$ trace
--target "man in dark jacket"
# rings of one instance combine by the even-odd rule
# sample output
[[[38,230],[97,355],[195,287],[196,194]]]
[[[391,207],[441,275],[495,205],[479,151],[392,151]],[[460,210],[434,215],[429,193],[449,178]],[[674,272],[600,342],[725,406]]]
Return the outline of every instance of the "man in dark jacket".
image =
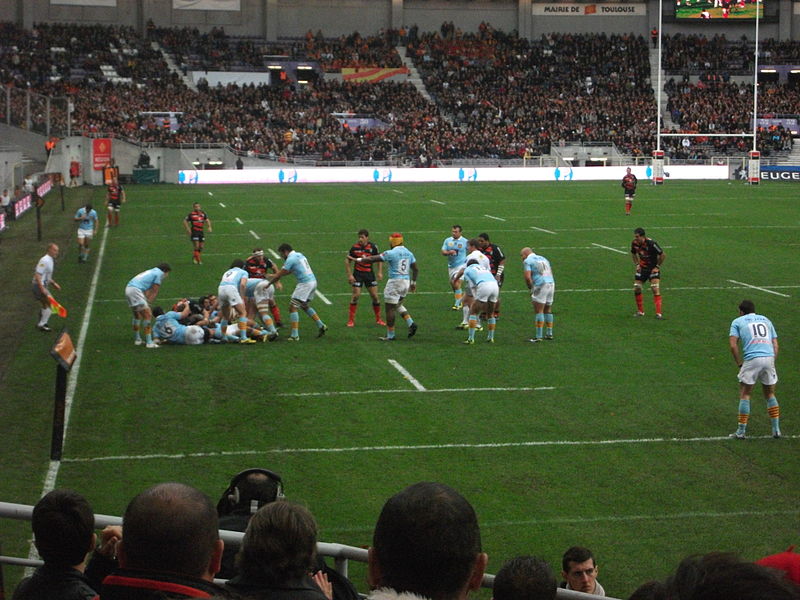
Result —
[[[160,599],[166,596],[174,598],[195,598],[223,594],[224,590],[213,583],[214,576],[219,570],[224,545],[218,534],[218,517],[212,502],[205,494],[190,486],[178,483],[162,483],[148,489],[136,496],[127,507],[123,519],[122,538],[117,545],[117,557],[121,567],[104,579],[99,596],[100,600],[139,600]]]
[[[94,530],[94,513],[87,500],[75,491],[64,489],[58,489],[50,492],[40,499],[33,509],[32,525],[37,551],[45,563],[30,576],[22,580],[12,596],[12,600],[90,600],[96,596],[95,588],[85,574],[86,557],[94,548],[96,541]]]

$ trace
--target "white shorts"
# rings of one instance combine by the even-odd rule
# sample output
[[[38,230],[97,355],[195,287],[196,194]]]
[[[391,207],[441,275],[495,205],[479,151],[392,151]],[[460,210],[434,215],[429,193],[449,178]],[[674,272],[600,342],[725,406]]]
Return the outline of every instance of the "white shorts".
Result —
[[[291,298],[303,303],[309,303],[314,297],[317,286],[316,280],[308,282],[298,283],[293,292]]]
[[[148,303],[143,291],[141,289],[131,286],[126,286],[125,293],[128,304],[131,309],[138,310],[148,307]]]
[[[539,286],[535,286],[532,291],[531,297],[534,302],[552,306],[554,300],[555,284],[553,283],[546,283]]]
[[[231,306],[235,306],[243,303],[238,287],[233,285],[224,285],[218,287],[218,300],[220,307]]]
[[[499,284],[495,281],[486,281],[480,283],[473,291],[474,298],[478,301],[483,302],[497,302],[499,295]]]
[[[92,240],[94,233],[94,229],[77,229],[77,236],[78,240],[87,239]]]
[[[407,294],[410,287],[410,280],[406,279],[389,279],[386,284],[384,291],[384,302],[388,304],[399,304]]]
[[[204,331],[202,327],[196,325],[192,325],[186,327],[184,340],[186,345],[200,345],[204,343]]]
[[[258,283],[254,289],[253,298],[256,303],[257,304],[275,299],[274,298],[274,285],[268,285],[268,280],[263,281]]]
[[[463,268],[463,264],[462,266],[456,267],[448,267],[448,275],[451,283],[451,285],[453,281],[453,277]]]
[[[765,385],[775,385],[778,381],[777,373],[775,367],[775,361],[774,357],[758,357],[747,360],[745,360],[738,374],[738,381],[747,385],[753,385],[758,381]]]

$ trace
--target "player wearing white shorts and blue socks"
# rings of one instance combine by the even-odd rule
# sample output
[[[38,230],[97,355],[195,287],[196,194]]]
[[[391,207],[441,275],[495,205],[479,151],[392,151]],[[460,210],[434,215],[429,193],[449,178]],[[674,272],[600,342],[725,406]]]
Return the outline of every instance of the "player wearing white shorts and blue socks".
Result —
[[[551,266],[546,258],[533,252],[531,248],[525,246],[520,253],[523,261],[524,275],[526,284],[531,291],[531,297],[535,312],[535,337],[530,339],[531,342],[539,342],[543,339],[552,340],[554,319],[552,312],[552,304],[554,300],[555,283]]]
[[[286,275],[293,274],[296,278],[297,284],[292,294],[290,305],[290,314],[291,332],[288,341],[299,341],[299,314],[298,309],[302,309],[316,324],[318,328],[318,337],[322,337],[326,332],[328,328],[317,313],[310,305],[317,289],[317,280],[306,257],[293,249],[291,245],[285,243],[278,246],[278,252],[284,259],[284,264],[278,273],[268,278],[270,286]]]
[[[172,270],[168,263],[162,263],[155,267],[138,274],[128,282],[125,292],[127,302],[133,313],[133,319],[132,324],[135,337],[134,344],[142,345],[140,330],[144,330],[146,348],[155,348],[159,346],[153,342],[151,322],[152,316],[150,305],[155,299],[157,295],[164,277]]]
[[[731,322],[729,337],[729,346],[734,359],[739,368],[738,379],[740,386],[740,394],[737,430],[730,437],[744,440],[750,413],[750,398],[752,390],[757,381],[761,382],[768,413],[771,423],[772,437],[781,438],[780,423],[780,409],[775,394],[775,385],[778,380],[775,364],[779,348],[777,334],[773,325],[767,317],[756,314],[754,303],[749,300],[743,300],[738,306],[740,316]],[[742,349],[740,354],[739,345],[740,340]]]
[[[467,240],[462,235],[462,227],[459,225],[453,225],[451,229],[451,237],[446,238],[443,243],[440,253],[448,258],[448,272],[449,280],[454,292],[454,304],[451,310],[460,310],[462,306],[463,293],[460,279],[455,279],[454,276],[466,263]]]

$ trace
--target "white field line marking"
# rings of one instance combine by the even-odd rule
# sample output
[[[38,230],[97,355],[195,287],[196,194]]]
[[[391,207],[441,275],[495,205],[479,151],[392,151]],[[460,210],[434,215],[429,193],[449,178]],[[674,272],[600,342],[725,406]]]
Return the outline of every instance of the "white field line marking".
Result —
[[[316,296],[320,298],[325,304],[330,305],[333,303],[324,295],[318,290],[315,291]]]
[[[533,226],[531,226],[531,229],[535,230],[549,234],[556,235],[556,232],[541,228]]]
[[[79,331],[77,344],[75,348],[76,354],[76,359],[69,373],[65,398],[64,426],[62,444],[66,444],[71,412],[81,366],[86,335],[91,318],[95,295],[97,290],[108,234],[109,228],[104,228],[102,241],[98,253],[86,303],[84,317]],[[41,497],[55,489],[61,461],[51,460],[45,479]],[[29,553],[29,558],[34,559],[39,556],[32,544]]]
[[[226,208],[226,205],[224,203],[220,202],[219,203],[220,207],[225,208]]]
[[[760,287],[741,282],[733,280],[728,280],[729,282],[749,288],[784,297],[790,297],[789,295],[781,293],[775,291]]]
[[[491,219],[504,222],[506,221],[506,219],[502,218],[487,214],[484,214],[484,216],[490,219]]]
[[[473,388],[449,388],[412,390],[408,389],[378,389],[354,391],[335,391],[313,392],[299,392],[295,393],[287,392],[278,394],[278,396],[289,397],[320,397],[356,395],[387,393],[450,393],[457,392],[461,393],[478,392],[488,392],[509,391],[513,392],[524,391],[539,391],[554,390],[556,387],[546,386],[539,387],[495,387]]]
[[[592,245],[600,248],[619,253],[623,254],[627,254],[626,252],[618,249],[595,243],[592,243]]]
[[[407,451],[430,450],[471,449],[488,449],[522,447],[585,446],[604,446],[641,444],[725,442],[729,444],[742,443],[724,436],[685,438],[650,438],[606,440],[559,440],[495,443],[464,443],[409,445],[358,446],[323,448],[270,448],[259,450],[245,450],[181,453],[175,454],[157,453],[142,455],[116,455],[112,456],[64,458],[61,462],[81,463],[129,460],[173,459],[276,454],[337,453],[379,451]],[[766,436],[748,436],[748,440],[772,440],[772,435]],[[800,435],[784,435],[783,439],[800,439]]]
[[[393,192],[399,194],[403,194],[405,193],[401,191],[396,189],[392,189]]]
[[[439,200],[430,199],[429,201],[433,203],[441,205],[445,205],[445,202],[437,201]]]
[[[427,391],[425,387],[416,379],[401,365],[396,361],[392,359],[388,359],[388,361],[393,367],[399,371],[402,376],[407,380],[419,391]]]
[[[713,291],[746,289],[746,286],[732,285],[730,286],[695,286],[673,287],[668,288],[671,292],[684,291]],[[631,288],[626,287],[624,288],[577,288],[559,289],[558,293],[600,293],[629,292]],[[94,302],[98,303],[123,303],[127,301],[123,298],[111,298],[109,299],[99,299]],[[445,295],[452,296],[452,292],[444,291],[437,292],[415,292],[415,295],[431,295],[440,296]],[[522,293],[530,295],[530,291],[525,289],[514,290],[506,289],[502,294],[518,294]],[[779,289],[800,289],[800,285],[777,285],[769,287]],[[348,292],[339,292],[328,294],[332,296],[350,297],[352,294]],[[239,255],[238,253],[228,254],[213,254],[209,253],[208,256],[222,256]],[[194,296],[199,296],[203,294],[203,291],[194,292]],[[182,297],[176,297],[171,299],[173,302],[182,299]]]
[[[213,197],[213,193],[209,191],[208,194],[208,195]]]
[[[712,518],[716,519],[771,516],[792,515],[799,514],[799,510],[786,510],[784,511],[745,511],[723,512],[698,512],[644,515],[631,515],[623,516],[615,515],[592,517],[557,517],[545,519],[536,519],[513,521],[481,521],[480,528],[507,527],[515,527],[540,524],[541,525],[571,523],[590,523],[667,520],[706,519]],[[363,526],[337,527],[325,527],[326,534],[341,533],[372,532],[375,526]]]
[[[281,256],[275,251],[271,248],[268,248],[268,250],[273,257],[273,258],[277,259],[281,259]]]
[[[261,238],[252,230],[249,231],[256,240],[260,240]]]
[[[242,220],[238,217],[236,217],[235,220],[238,224],[242,225],[244,224]]]

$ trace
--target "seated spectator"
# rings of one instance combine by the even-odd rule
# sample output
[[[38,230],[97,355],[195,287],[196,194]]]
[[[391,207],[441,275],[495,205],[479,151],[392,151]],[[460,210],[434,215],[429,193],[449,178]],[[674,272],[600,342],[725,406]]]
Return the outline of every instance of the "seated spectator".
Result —
[[[554,573],[547,562],[540,558],[529,556],[519,556],[506,562],[495,576],[493,588],[493,600],[555,600],[558,586]]]
[[[464,600],[481,585],[488,558],[481,550],[481,540],[476,514],[467,500],[450,487],[440,483],[422,482],[410,486],[391,497],[384,505],[376,525],[368,560],[368,580],[372,590],[369,600],[411,600],[414,596],[434,600]]]
[[[709,554],[690,556],[682,560],[674,574],[665,581],[667,598],[684,600],[800,600],[800,587],[768,568],[741,560],[733,554],[713,552]]]
[[[317,525],[311,513],[301,505],[289,502],[273,502],[259,509],[250,520],[237,559],[239,574],[227,582],[228,588],[245,598],[277,600],[332,600],[332,588],[325,575],[315,569],[316,559]],[[314,577],[309,574],[316,570]]]
[[[588,548],[573,546],[566,551],[562,558],[562,576],[564,580],[559,587],[599,596],[605,596],[605,591],[597,580],[598,570],[593,554]]]
[[[190,486],[178,483],[161,483],[141,492],[130,502],[123,517],[122,539],[117,545],[118,569],[104,579],[98,600],[136,599],[141,600],[160,599],[166,596],[173,598],[204,597],[215,594],[224,593],[224,589],[215,585],[212,580],[219,569],[224,545],[218,534],[218,518],[212,502],[205,494]]]
[[[263,469],[248,469],[237,474],[231,481],[228,487],[223,493],[217,505],[220,529],[241,532],[245,531],[251,518],[262,506],[284,498],[281,477],[276,473]],[[222,568],[218,574],[218,578],[227,579],[233,577],[236,572],[235,567],[235,558],[238,551],[237,546],[225,547],[222,562]]]
[[[794,551],[795,547],[793,544],[784,552],[770,555],[756,561],[756,564],[773,569],[776,569],[783,572],[786,578],[791,581],[800,586],[800,554]]]
[[[66,489],[58,489],[50,492],[40,499],[34,507],[31,521],[35,545],[44,565],[36,569],[33,575],[22,580],[14,592],[11,600],[90,600],[96,596],[96,587],[85,575],[87,554],[93,550],[97,539],[94,529],[94,513],[87,500],[76,492]]]

